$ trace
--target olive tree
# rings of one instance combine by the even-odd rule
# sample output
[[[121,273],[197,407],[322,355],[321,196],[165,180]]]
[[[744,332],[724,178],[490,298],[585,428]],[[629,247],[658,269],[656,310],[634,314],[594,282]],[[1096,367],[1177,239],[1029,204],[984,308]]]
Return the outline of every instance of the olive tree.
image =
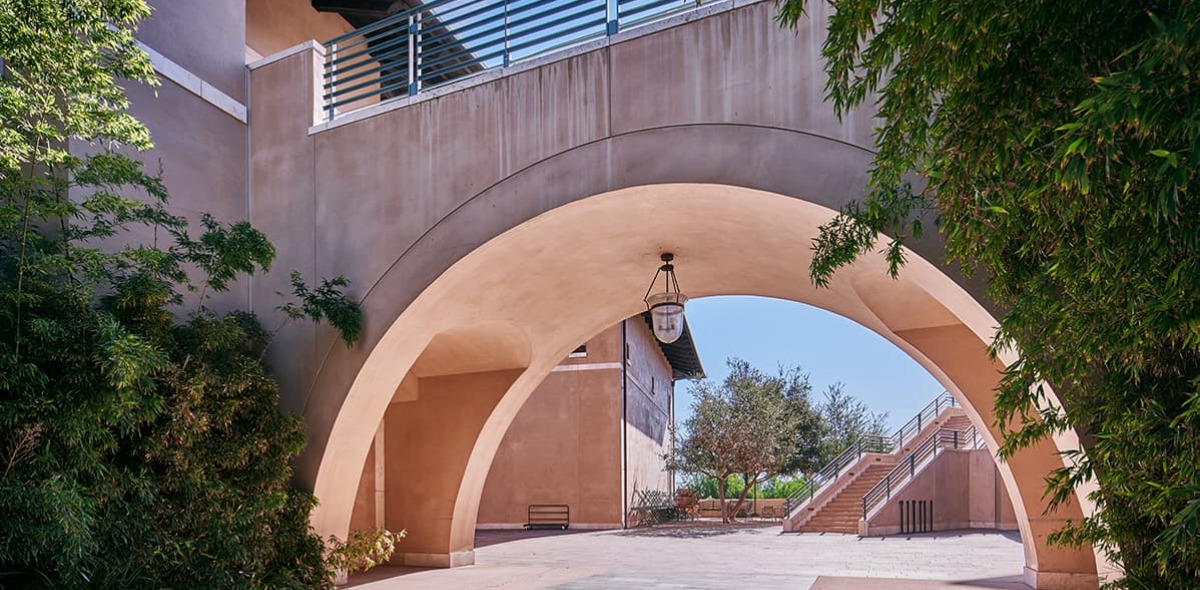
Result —
[[[794,368],[781,368],[777,374],[771,375],[753,367],[743,359],[728,359],[729,374],[720,385],[705,380],[695,384],[690,391],[694,398],[692,414],[684,423],[681,436],[673,454],[667,457],[669,469],[706,476],[715,480],[720,504],[724,509],[730,475],[741,477],[742,485],[736,503],[721,515],[725,523],[739,511],[752,487],[782,473],[802,469],[811,470],[814,463],[820,460],[820,438],[823,431],[818,415],[809,402],[811,388],[806,375]]]

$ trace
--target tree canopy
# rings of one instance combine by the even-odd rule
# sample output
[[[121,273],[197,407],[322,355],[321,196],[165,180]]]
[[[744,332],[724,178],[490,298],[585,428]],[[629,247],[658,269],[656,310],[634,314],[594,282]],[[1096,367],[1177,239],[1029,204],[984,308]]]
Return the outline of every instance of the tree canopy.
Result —
[[[684,422],[682,435],[667,464],[670,468],[715,479],[719,499],[724,506],[729,478],[737,475],[742,482],[737,501],[722,518],[727,523],[730,514],[737,514],[751,488],[782,473],[800,470],[812,471],[819,467],[823,459],[821,441],[824,431],[819,416],[809,401],[811,388],[806,375],[795,368],[782,368],[774,375],[763,372],[741,359],[732,358],[727,361],[729,373],[720,385],[703,380],[690,388],[694,399],[692,415]]]
[[[817,408],[824,427],[824,435],[822,441],[822,467],[825,462],[831,460],[858,440],[867,437],[886,437],[889,433],[886,426],[887,414],[875,414],[861,401],[846,391],[844,383],[838,382],[828,386]]]
[[[1000,453],[1006,456],[1054,432],[1075,428],[1086,448],[1066,456],[1066,467],[1048,476],[1052,501],[1066,501],[1076,483],[1096,479],[1099,514],[1071,524],[1054,539],[1103,547],[1126,571],[1116,587],[1190,589],[1200,577],[1200,392],[1200,184],[1200,3],[1182,0],[1143,2],[1020,0],[993,1],[833,0],[824,51],[828,96],[840,114],[859,107],[878,108],[877,150],[867,195],[822,229],[811,270],[813,281],[823,285],[835,270],[882,243],[893,273],[904,263],[905,245],[935,226],[951,260],[986,278],[988,294],[1001,314],[993,350],[1016,349],[1021,359],[1009,367],[997,397],[998,425],[1008,433]],[[805,0],[782,0],[778,18],[793,27],[804,12]]]
[[[316,499],[292,485],[289,462],[305,444],[301,421],[279,411],[278,389],[261,360],[271,337],[249,313],[215,314],[205,305],[212,293],[227,290],[240,277],[269,268],[275,251],[265,236],[245,222],[228,223],[202,215],[198,234],[167,209],[165,185],[127,153],[152,147],[147,129],[130,115],[121,84],[155,83],[149,59],[134,42],[133,29],[150,11],[143,0],[13,0],[0,6],[0,353],[0,586],[28,588],[322,588],[332,583],[324,542],[310,530],[307,517]],[[330,321],[349,344],[356,338],[361,312],[342,292],[347,283],[336,277],[311,288],[294,280],[295,301],[280,306],[287,318]],[[335,563],[353,563],[363,552],[342,544]],[[150,228],[148,242],[132,240],[127,229]]]

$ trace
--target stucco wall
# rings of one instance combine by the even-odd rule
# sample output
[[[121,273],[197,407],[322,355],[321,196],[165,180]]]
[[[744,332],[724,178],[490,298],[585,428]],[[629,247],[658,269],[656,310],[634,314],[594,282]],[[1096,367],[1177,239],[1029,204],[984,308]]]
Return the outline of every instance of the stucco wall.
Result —
[[[351,523],[351,530],[374,530],[376,526],[375,485],[375,466],[376,456],[375,449],[373,446],[368,454],[359,483],[359,487],[356,497]]]
[[[245,44],[260,55],[265,57],[309,40],[323,42],[353,29],[339,14],[314,11],[310,0],[245,0],[246,29]]]
[[[630,348],[627,378],[627,486],[625,493],[628,506],[636,505],[636,492],[641,490],[672,491],[672,473],[663,469],[664,461],[662,455],[669,446],[670,407],[673,390],[671,370],[650,330],[639,316],[627,321],[627,343]]]
[[[960,451],[948,450],[943,452],[910,483],[897,493],[868,521],[866,533],[873,536],[900,533],[900,501],[933,501],[933,530],[982,529],[1016,530],[1017,525],[1011,502],[1001,482],[993,459],[987,450]]]
[[[130,103],[129,112],[149,128],[155,148],[147,153],[134,154],[151,174],[160,172],[170,195],[169,211],[188,218],[196,236],[201,213],[210,213],[223,222],[238,221],[247,218],[247,177],[248,173],[246,125],[239,119],[159,72],[160,87],[127,82],[123,85]],[[197,78],[237,101],[245,102],[246,78],[242,53],[244,4],[239,0],[214,0],[205,3],[153,1],[151,17],[142,22],[136,35],[141,42],[174,63],[173,74],[178,76],[180,67],[198,84]],[[233,284],[228,293],[209,293],[208,306],[222,311],[249,306],[249,287],[245,281]],[[152,229],[133,226],[111,241],[113,248],[136,242],[148,243],[156,238]],[[73,140],[71,150],[79,154],[96,148]],[[194,295],[185,294],[184,311],[195,309]]]
[[[507,370],[420,378],[417,399],[390,404],[384,418],[385,446],[385,526],[390,530],[408,529],[409,535],[430,544],[445,543],[449,531],[439,526],[439,521],[448,518],[453,511],[454,497],[447,497],[439,491],[443,488],[456,489],[479,428],[498,400],[522,371]],[[421,547],[410,542],[405,549],[421,551]],[[426,565],[407,561],[407,565]]]
[[[587,357],[567,358],[532,394],[507,431],[490,469],[480,505],[478,520],[480,528],[513,528],[525,524],[528,504],[566,504],[570,507],[572,526],[583,528],[614,528],[622,525],[621,420],[621,366],[624,356],[621,344],[621,325],[616,325],[587,340]],[[634,489],[670,490],[670,473],[663,470],[664,444],[669,443],[667,424],[671,391],[670,368],[641,317],[626,320],[626,333],[630,348],[628,402],[627,456],[628,502],[633,502]],[[653,382],[654,397],[647,391]]]
[[[137,37],[142,41],[186,69],[236,100],[244,102],[246,97],[244,60],[246,0],[167,1],[157,0],[152,2],[152,13],[150,18],[142,22]]]

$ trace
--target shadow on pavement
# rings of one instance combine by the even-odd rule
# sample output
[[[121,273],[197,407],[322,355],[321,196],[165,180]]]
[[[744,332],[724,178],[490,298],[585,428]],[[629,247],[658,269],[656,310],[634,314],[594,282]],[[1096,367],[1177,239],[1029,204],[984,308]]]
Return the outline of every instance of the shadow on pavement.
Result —
[[[1022,581],[1021,576],[1012,576],[971,580],[943,581],[873,578],[827,576],[820,576],[809,590],[877,590],[881,589],[894,590],[1029,590]]]
[[[986,529],[966,529],[962,530],[943,531],[924,533],[901,534],[882,536],[860,537],[860,541],[866,542],[877,541],[883,542],[890,541],[902,541],[919,538],[930,539],[954,539],[980,535],[994,536],[999,535],[1018,544],[1022,542],[1018,531],[998,531]]]
[[[580,534],[590,532],[598,532],[591,530],[563,530],[549,529],[547,530],[476,530],[475,545],[476,549],[489,546],[528,539]]]
[[[668,523],[652,526],[628,529],[615,534],[619,536],[636,537],[669,538],[689,539],[708,538],[734,534],[749,530],[765,529],[781,527],[778,522],[765,521],[763,522],[751,521],[726,524],[710,522],[688,522]]]

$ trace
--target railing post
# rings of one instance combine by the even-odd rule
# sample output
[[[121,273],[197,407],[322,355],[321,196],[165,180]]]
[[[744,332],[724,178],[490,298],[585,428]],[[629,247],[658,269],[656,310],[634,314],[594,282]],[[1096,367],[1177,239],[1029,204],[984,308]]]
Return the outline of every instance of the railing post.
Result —
[[[922,423],[922,415],[920,412],[917,416],[917,432],[919,433],[922,429],[923,428]]]
[[[607,35],[614,35],[619,32],[619,0],[606,0],[606,31]]]
[[[886,493],[886,499],[890,499],[891,489],[891,474],[889,473],[885,480],[886,484],[885,483]]]
[[[329,97],[326,109],[327,113],[327,120],[332,121],[335,117],[335,105],[337,94],[336,90],[337,70],[337,53],[338,43],[331,43],[328,56],[328,73],[330,85],[328,93]]]
[[[909,460],[910,474],[910,478],[915,477],[915,451],[914,454],[910,455]]]
[[[959,446],[959,433],[956,429],[956,431],[953,431],[953,437],[954,449],[958,450]]]
[[[509,0],[505,0],[503,8],[504,10],[503,57],[503,67],[507,68],[510,64],[510,60],[509,43],[510,39],[509,26]]]
[[[420,45],[419,35],[420,21],[420,11],[416,11],[408,17],[408,79],[409,83],[408,94],[411,96],[416,95],[420,89],[419,76],[420,78],[420,59],[419,55]]]

